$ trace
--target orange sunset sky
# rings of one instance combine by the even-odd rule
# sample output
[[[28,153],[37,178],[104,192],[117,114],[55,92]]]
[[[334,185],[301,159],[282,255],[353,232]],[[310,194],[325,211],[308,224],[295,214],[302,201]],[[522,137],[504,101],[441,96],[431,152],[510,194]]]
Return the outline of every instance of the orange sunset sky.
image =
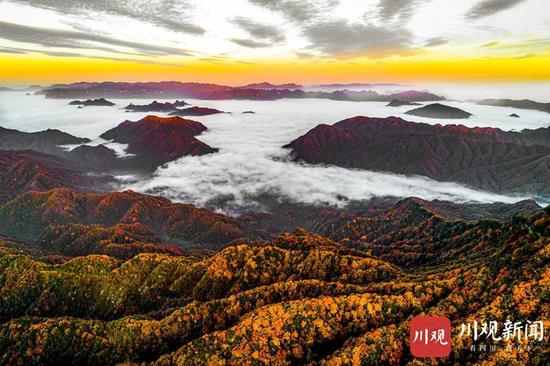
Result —
[[[120,81],[174,80],[211,82],[235,85],[257,81],[310,83],[347,82],[461,81],[550,81],[550,12],[546,11],[547,0],[466,0],[458,2],[443,0],[379,0],[353,1],[339,0],[296,1],[288,0],[188,1],[128,1],[0,0],[0,85],[49,84],[57,82],[115,80]]]

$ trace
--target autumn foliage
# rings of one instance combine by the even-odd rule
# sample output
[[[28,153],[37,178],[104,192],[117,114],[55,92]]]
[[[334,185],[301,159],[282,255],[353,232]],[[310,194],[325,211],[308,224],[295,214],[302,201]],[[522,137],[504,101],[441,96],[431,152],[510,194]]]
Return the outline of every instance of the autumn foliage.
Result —
[[[449,213],[429,212],[410,202],[407,210],[401,210],[399,220],[407,223],[388,231],[374,215],[351,219],[342,217],[343,226],[337,226],[330,238],[301,229],[260,242],[245,241],[205,257],[176,252],[139,254],[130,259],[118,259],[103,254],[57,260],[48,256],[40,260],[30,252],[16,252],[17,242],[5,241],[0,256],[0,363],[9,365],[114,364],[189,365],[327,365],[418,364],[408,351],[408,324],[412,316],[422,314],[445,315],[457,323],[474,319],[548,319],[550,232],[550,209],[539,210],[532,214],[507,220],[477,221],[449,220]],[[109,226],[75,224],[55,227],[44,240],[60,251],[64,247],[83,248],[90,245],[81,234],[94,229],[92,242],[113,241],[163,242],[148,225],[129,229],[129,224]],[[463,351],[468,343],[454,334],[451,358],[432,361],[444,364],[497,364],[502,358],[513,364],[543,364],[548,350],[526,349],[509,353],[474,353]],[[97,221],[107,225],[114,211],[103,211],[101,202],[108,198],[91,196],[85,202]],[[136,200],[119,210],[117,216],[139,217]],[[67,211],[67,216],[79,218],[81,204]],[[401,258],[409,252],[417,253],[408,262]],[[74,241],[62,239],[68,233],[74,233]],[[342,236],[341,228],[347,228],[351,235]],[[397,222],[395,215],[387,222]]]

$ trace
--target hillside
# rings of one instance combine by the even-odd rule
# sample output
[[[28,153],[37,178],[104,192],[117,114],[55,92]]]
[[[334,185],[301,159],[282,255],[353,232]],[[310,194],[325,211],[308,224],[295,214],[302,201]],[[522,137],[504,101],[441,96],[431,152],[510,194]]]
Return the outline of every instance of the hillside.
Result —
[[[25,132],[17,130],[4,128],[0,127],[0,150],[26,151],[24,152],[32,151],[45,154],[52,155],[71,161],[73,166],[79,166],[81,170],[103,171],[108,170],[117,158],[114,151],[102,145],[93,146],[83,145],[92,142],[87,138],[83,138],[71,135],[62,131],[49,129],[44,131],[32,132]],[[71,150],[67,150],[63,145],[81,145]]]
[[[101,135],[102,138],[119,143],[128,144],[126,152],[136,155],[117,162],[115,169],[122,170],[155,170],[159,165],[187,155],[196,156],[217,152],[218,151],[194,137],[207,130],[204,125],[198,122],[177,117],[160,117],[149,115],[138,121],[124,121],[114,128],[107,131]]]
[[[413,198],[369,204],[348,212],[327,208],[320,211],[310,227],[265,236],[260,213],[236,218],[158,197],[131,192],[92,193],[69,188],[81,179],[79,171],[68,170],[72,162],[34,152],[2,152],[0,162],[9,168],[20,161],[37,166],[38,176],[32,176],[25,189],[13,189],[0,208],[0,364],[43,365],[73,364],[94,365],[140,364],[145,365],[228,364],[308,364],[327,365],[383,363],[406,364],[415,362],[408,350],[409,322],[412,316],[427,313],[445,315],[454,321],[453,352],[446,362],[457,365],[469,362],[493,364],[503,357],[520,364],[540,364],[548,354],[540,351],[540,342],[518,352],[472,353],[463,351],[472,341],[459,338],[457,324],[486,316],[501,323],[505,320],[547,319],[550,312],[547,305],[550,232],[550,208],[542,209],[531,200],[510,204],[462,204]],[[312,214],[288,207],[282,216]],[[185,127],[199,134],[201,125],[188,122]],[[140,127],[125,137],[139,139]],[[163,129],[183,128],[169,123]]]
[[[549,309],[540,294],[548,289],[548,258],[550,213],[548,209],[529,216],[488,226],[483,223],[475,224],[457,241],[477,252],[475,259],[463,253],[428,271],[412,266],[406,270],[367,254],[302,230],[282,235],[261,246],[246,244],[230,247],[206,259],[162,254],[142,254],[124,262],[105,256],[80,257],[58,264],[48,264],[20,254],[3,254],[0,258],[0,292],[4,300],[0,309],[0,362],[6,364],[62,364],[67,363],[112,365],[127,362],[151,365],[218,364],[307,364],[332,365],[379,362],[407,364],[414,361],[408,351],[408,324],[411,316],[425,312],[446,315],[456,324],[483,316],[493,319],[548,319]],[[493,364],[503,358],[522,364],[540,364],[548,354],[532,347],[509,354],[504,349],[493,353],[472,353],[462,350],[470,344],[459,338],[457,327],[449,363],[486,362]]]
[[[160,241],[151,238],[160,238],[165,242],[182,246],[199,245],[217,247],[243,235],[241,226],[235,219],[187,204],[173,203],[165,198],[140,194],[131,191],[100,194],[75,191],[63,188],[42,192],[31,192],[18,196],[0,207],[0,232],[11,237],[34,241],[42,240],[46,245],[78,245],[77,237],[89,243],[81,251],[69,255],[87,254],[86,250],[94,252],[90,247],[96,240],[104,240],[109,231],[118,228],[122,229],[130,235],[120,235],[124,243]],[[56,244],[64,238],[70,240],[65,244]],[[148,238],[136,240],[135,233]],[[67,253],[75,249],[66,247]],[[59,231],[57,226],[63,226]],[[147,235],[142,234],[147,230]]]
[[[0,150],[33,150],[44,153],[51,154],[62,154],[63,150],[58,146],[63,145],[71,145],[88,143],[90,140],[86,138],[77,137],[61,131],[53,129],[29,133],[7,128],[0,127]]]
[[[100,177],[88,174],[83,166],[74,162],[50,155],[28,150],[18,151],[4,151],[0,150],[0,204],[1,204],[24,193],[32,191],[47,191],[56,188],[68,188],[80,190],[100,190],[111,179],[108,176]]]
[[[294,159],[314,164],[330,164],[347,167],[425,176],[441,181],[459,182],[473,187],[496,192],[536,194],[547,197],[550,193],[549,187],[546,183],[550,178],[550,140],[547,132],[548,128],[537,131],[508,132],[493,128],[468,128],[462,125],[433,125],[409,122],[397,117],[373,118],[359,116],[341,121],[333,125],[319,125],[285,146],[291,150],[291,155]]]

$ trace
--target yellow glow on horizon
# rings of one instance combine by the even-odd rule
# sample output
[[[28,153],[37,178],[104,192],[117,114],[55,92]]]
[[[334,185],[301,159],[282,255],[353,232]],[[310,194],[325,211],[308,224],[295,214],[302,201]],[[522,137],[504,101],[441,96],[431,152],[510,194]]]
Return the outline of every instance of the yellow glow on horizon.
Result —
[[[46,84],[61,82],[88,81],[149,81],[172,80],[206,82],[233,85],[238,85],[265,80],[273,83],[292,82],[302,83],[349,82],[466,81],[504,81],[508,82],[521,81],[550,81],[550,55],[519,58],[510,57],[473,59],[424,57],[397,57],[373,60],[261,60],[246,62],[231,60],[215,63],[197,60],[181,61],[167,61],[171,64],[149,64],[130,61],[119,61],[85,58],[65,58],[31,55],[8,55],[0,57],[0,84],[27,84],[31,83]]]

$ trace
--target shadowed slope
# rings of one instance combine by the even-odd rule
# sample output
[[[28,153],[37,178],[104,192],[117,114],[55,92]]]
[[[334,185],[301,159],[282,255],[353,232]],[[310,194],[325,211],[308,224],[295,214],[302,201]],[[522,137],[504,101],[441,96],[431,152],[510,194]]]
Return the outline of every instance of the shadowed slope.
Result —
[[[427,201],[416,198],[406,198],[394,204],[373,206],[355,214],[329,209],[325,209],[318,217],[316,223],[312,226],[312,230],[350,247],[364,250],[388,261],[408,268],[427,267],[449,262],[458,256],[472,256],[472,260],[485,250],[490,250],[491,246],[480,245],[473,248],[467,245],[472,242],[472,236],[479,235],[483,232],[491,233],[497,228],[502,227],[502,222],[539,211],[540,207],[534,201],[528,200],[509,205],[500,203],[486,204],[457,204],[445,201]],[[490,241],[499,239],[493,234],[485,238]]]
[[[56,130],[49,129],[44,131],[34,132],[29,133],[16,130],[7,129],[0,127],[0,150],[6,150],[21,151],[32,150],[41,153],[55,155],[67,160],[72,160],[83,169],[102,171],[108,170],[110,166],[116,159],[116,155],[114,151],[102,145],[94,146],[82,145],[90,142],[89,138],[81,138]],[[80,145],[69,152],[62,145]]]
[[[332,126],[320,125],[285,146],[292,149],[292,155],[295,159],[316,164],[331,164],[347,167],[427,176],[436,180],[460,182],[474,187],[497,192],[537,194],[543,196],[550,196],[550,187],[546,183],[550,178],[550,139],[546,139],[542,133],[533,133],[529,130],[518,132],[508,132],[492,128],[470,128],[460,125],[434,125],[410,122],[395,117],[381,118],[355,117],[338,122]]]
[[[63,188],[96,190],[100,188],[103,184],[107,182],[107,178],[100,178],[87,174],[82,166],[76,163],[51,155],[39,153],[32,151],[4,151],[0,150],[0,204],[21,194],[32,191],[46,191],[55,188]]]
[[[22,195],[0,207],[0,232],[18,238],[36,240],[49,229],[59,225],[74,224],[93,225],[97,224],[108,227],[120,224],[140,224],[152,231],[166,243],[176,244],[184,246],[202,244],[214,247],[228,242],[242,235],[242,229],[235,219],[187,204],[175,204],[164,198],[139,194],[131,191],[118,193],[100,194],[77,192],[66,189],[58,189],[45,192],[33,192]]]

